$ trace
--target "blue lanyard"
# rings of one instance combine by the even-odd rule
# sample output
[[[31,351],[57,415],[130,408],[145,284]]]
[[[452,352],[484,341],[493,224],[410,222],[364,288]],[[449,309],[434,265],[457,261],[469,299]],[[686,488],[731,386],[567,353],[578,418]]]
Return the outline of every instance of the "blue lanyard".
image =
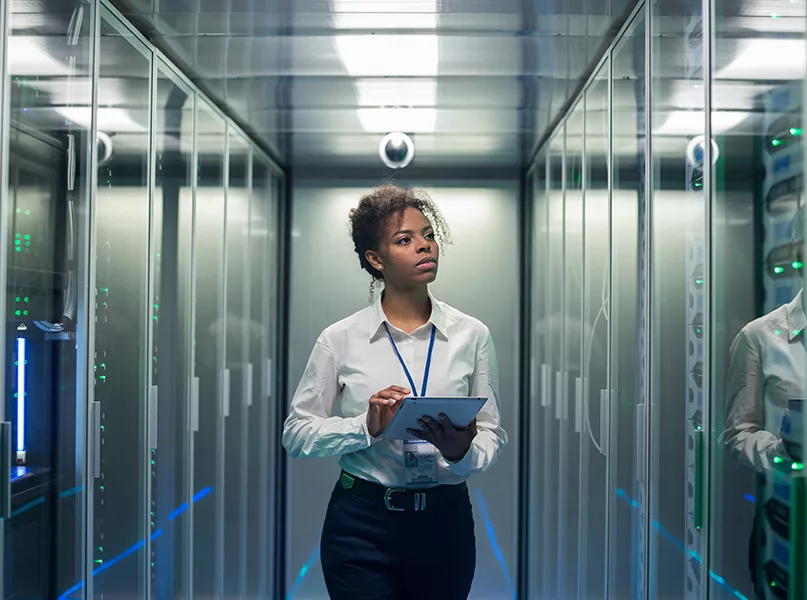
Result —
[[[436,326],[433,324],[430,340],[425,369],[420,397],[425,397],[426,393],[434,345],[436,330]],[[417,397],[417,390],[413,379],[396,345],[389,329],[385,322],[384,325],[393,348],[399,361],[410,384],[412,392]]]

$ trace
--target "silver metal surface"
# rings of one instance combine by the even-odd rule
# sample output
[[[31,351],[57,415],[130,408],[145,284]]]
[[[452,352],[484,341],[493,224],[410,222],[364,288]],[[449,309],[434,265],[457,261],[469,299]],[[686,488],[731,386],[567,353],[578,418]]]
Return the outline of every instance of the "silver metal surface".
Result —
[[[253,402],[253,394],[254,374],[253,363],[246,363],[246,380],[245,405],[248,407],[252,406]]]
[[[191,380],[191,431],[195,432],[199,432],[199,385],[200,381],[198,377],[193,377]]]
[[[703,51],[704,129],[703,181],[704,229],[704,255],[703,318],[706,325],[703,334],[703,383],[702,430],[711,438],[717,439],[722,432],[723,423],[718,423],[719,432],[712,432],[712,400],[713,396],[712,381],[712,335],[720,321],[713,318],[712,305],[714,301],[713,280],[715,254],[712,242],[712,228],[714,223],[715,205],[713,150],[712,103],[713,67],[715,31],[715,0],[702,0],[703,26]],[[703,441],[701,463],[705,471],[698,474],[698,461],[695,462],[696,487],[699,483],[702,491],[700,500],[707,505],[700,507],[702,517],[700,543],[700,549],[703,560],[703,572],[711,573],[712,558],[711,553],[710,511],[709,506],[710,495],[708,489],[703,491],[704,482],[712,482],[712,468],[710,456],[712,444]],[[712,586],[710,579],[701,584],[701,600],[709,600]],[[797,565],[794,575],[799,577],[802,565]],[[698,501],[697,494],[694,500]]]
[[[148,418],[148,445],[149,449],[156,450],[158,447],[158,426],[159,394],[158,385],[151,385],[149,389],[149,398],[148,409],[149,413]]]
[[[114,0],[123,12],[156,32],[155,43],[167,54],[190,66],[195,79],[274,154],[288,163],[380,165],[376,149],[383,134],[398,129],[391,124],[385,132],[364,126],[359,111],[398,105],[405,110],[437,110],[434,126],[413,132],[417,151],[416,163],[438,166],[449,164],[520,165],[522,133],[535,141],[556,115],[595,56],[613,18],[609,2],[596,3],[585,0],[550,3],[526,3],[519,0],[475,0],[464,2],[400,2],[376,8],[370,3],[347,0],[304,0],[264,3],[188,3]],[[363,96],[360,81],[364,74],[345,51],[345,40],[351,37],[361,45],[374,36],[377,53],[368,78],[377,82],[400,73],[400,62],[380,38],[388,34],[419,37],[406,44],[404,58],[414,66],[419,55],[417,40],[428,40],[436,49],[436,66],[418,72],[416,65],[405,74],[433,78],[437,92],[415,102],[378,102]],[[518,131],[519,110],[534,114],[535,132]],[[532,105],[525,105],[527,82],[538,90]],[[532,54],[529,64],[523,60],[524,52]]]
[[[101,476],[101,405],[100,401],[92,401],[90,423],[92,439],[92,448],[91,455],[93,463],[93,477],[98,480]]]

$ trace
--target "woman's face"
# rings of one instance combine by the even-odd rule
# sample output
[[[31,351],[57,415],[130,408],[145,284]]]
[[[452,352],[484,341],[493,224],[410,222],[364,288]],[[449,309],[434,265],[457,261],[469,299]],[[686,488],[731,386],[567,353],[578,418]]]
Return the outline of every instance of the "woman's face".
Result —
[[[413,208],[407,208],[402,214],[391,217],[380,237],[379,251],[367,251],[367,259],[374,267],[382,272],[387,283],[400,288],[404,288],[431,283],[436,279],[439,257],[439,248],[432,226],[422,212]]]

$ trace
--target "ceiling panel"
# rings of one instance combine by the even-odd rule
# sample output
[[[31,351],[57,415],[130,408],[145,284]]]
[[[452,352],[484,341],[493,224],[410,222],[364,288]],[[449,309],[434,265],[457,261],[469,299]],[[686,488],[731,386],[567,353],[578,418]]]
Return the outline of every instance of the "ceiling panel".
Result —
[[[140,25],[167,54],[186,67],[195,81],[282,161],[297,165],[379,163],[377,147],[385,132],[401,130],[414,135],[417,163],[425,166],[495,164],[513,167],[522,163],[529,147],[556,115],[599,49],[615,12],[621,12],[629,0],[400,0],[117,0],[118,7]]]

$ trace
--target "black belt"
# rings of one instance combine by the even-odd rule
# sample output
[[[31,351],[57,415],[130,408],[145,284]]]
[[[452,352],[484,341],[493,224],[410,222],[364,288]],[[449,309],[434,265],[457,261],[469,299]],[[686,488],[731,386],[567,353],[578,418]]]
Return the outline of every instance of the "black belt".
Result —
[[[444,485],[427,488],[414,489],[404,488],[390,488],[355,477],[342,470],[339,486],[343,491],[374,502],[381,504],[391,511],[422,511],[456,503],[460,499],[467,494],[467,487],[465,483],[454,485]]]

